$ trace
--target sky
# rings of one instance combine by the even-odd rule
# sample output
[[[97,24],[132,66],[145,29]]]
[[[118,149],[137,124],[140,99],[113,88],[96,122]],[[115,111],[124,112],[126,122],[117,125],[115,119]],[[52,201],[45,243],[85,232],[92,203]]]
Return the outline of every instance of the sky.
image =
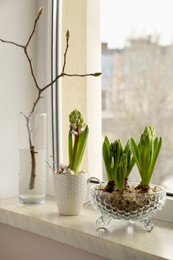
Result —
[[[160,35],[159,43],[163,45],[167,45],[173,42],[173,0],[101,0],[101,34],[102,42],[107,42],[109,48],[123,48],[125,41],[128,37],[141,37],[149,35]]]

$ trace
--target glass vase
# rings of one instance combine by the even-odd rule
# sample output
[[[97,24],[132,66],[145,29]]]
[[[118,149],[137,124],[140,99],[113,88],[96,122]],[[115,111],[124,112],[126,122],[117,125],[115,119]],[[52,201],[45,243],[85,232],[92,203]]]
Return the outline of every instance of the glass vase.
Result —
[[[46,162],[47,126],[47,118],[46,114],[41,114],[34,114],[29,117],[27,117],[21,113],[20,118],[20,127],[19,125],[20,132],[19,141],[20,139],[19,152],[19,200],[21,203],[32,204],[39,204],[45,202],[46,192]]]

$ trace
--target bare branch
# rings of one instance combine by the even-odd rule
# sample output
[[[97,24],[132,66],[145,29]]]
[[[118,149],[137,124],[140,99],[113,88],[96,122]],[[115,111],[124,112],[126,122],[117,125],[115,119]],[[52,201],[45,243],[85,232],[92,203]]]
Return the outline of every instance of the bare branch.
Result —
[[[26,47],[26,49],[29,44],[34,34],[36,29],[37,23],[42,13],[42,10],[44,9],[40,9],[40,11],[38,13],[36,20],[35,20],[33,29],[26,44],[25,47]]]
[[[24,48],[24,45],[19,44],[15,42],[6,40],[0,39],[1,42],[14,45],[18,47]]]
[[[102,74],[100,73],[95,73],[81,74],[71,74],[63,73],[63,76],[72,77],[90,77],[88,76],[96,77]]]
[[[64,74],[66,63],[67,54],[69,46],[69,38],[70,36],[69,31],[67,31],[66,36],[66,48],[64,54],[64,60],[62,69],[62,73],[60,74]]]
[[[39,92],[40,88],[37,81],[33,68],[31,59],[30,58],[27,51],[27,47],[28,46],[24,47],[24,51],[29,64],[30,69],[32,77],[34,81],[36,87]]]
[[[32,31],[25,45],[22,45],[12,41],[8,41],[1,39],[0,40],[1,42],[10,44],[14,45],[23,49],[30,68],[31,74],[37,90],[37,96],[34,103],[28,116],[26,116],[23,114],[26,120],[26,126],[28,133],[28,139],[30,148],[31,160],[31,165],[32,163],[31,170],[31,174],[29,188],[32,189],[34,188],[35,179],[36,175],[35,173],[36,167],[36,160],[35,155],[36,153],[34,145],[32,142],[32,131],[30,127],[30,121],[31,117],[34,112],[37,105],[40,99],[43,98],[42,93],[51,86],[60,78],[65,76],[70,77],[85,77],[92,76],[96,77],[101,75],[101,73],[95,72],[97,73],[81,74],[71,74],[65,73],[66,64],[67,58],[67,54],[69,46],[69,42],[70,34],[68,30],[66,33],[66,46],[64,54],[64,59],[61,73],[55,77],[52,81],[41,88],[38,83],[34,71],[31,58],[30,57],[28,53],[28,48],[32,38],[35,32],[38,21],[43,11],[43,8],[40,8],[36,17]]]
[[[34,112],[36,107],[41,97],[41,91],[39,91],[38,94],[37,98],[33,104],[32,110],[31,111],[29,115],[30,117]]]
[[[56,78],[49,83],[41,89],[40,89],[42,93],[44,91],[55,83],[59,78],[63,77],[63,74],[62,73],[58,75],[57,74]]]

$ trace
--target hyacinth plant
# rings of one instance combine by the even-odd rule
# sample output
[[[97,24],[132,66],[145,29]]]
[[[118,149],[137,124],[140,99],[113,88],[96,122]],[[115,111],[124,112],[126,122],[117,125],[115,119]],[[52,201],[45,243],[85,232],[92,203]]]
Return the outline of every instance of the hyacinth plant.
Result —
[[[89,130],[88,125],[85,124],[83,116],[79,110],[75,109],[76,110],[73,110],[69,116],[70,127],[68,136],[68,140],[69,160],[69,168],[76,174],[78,173],[79,169],[84,153],[87,141]]]
[[[76,174],[83,173],[83,171],[79,170],[82,160],[86,146],[89,132],[88,124],[87,126],[85,122],[84,124],[84,118],[82,114],[79,110],[75,109],[70,113],[69,118],[69,122],[68,143],[68,149],[69,161],[68,165],[61,164],[59,165],[59,169],[57,170],[55,166],[55,162],[53,162],[53,167],[47,162],[48,165],[54,173],[65,174]]]
[[[112,143],[111,144],[108,138],[109,137],[105,137],[103,144],[102,150],[103,152],[103,157],[107,174],[109,182],[108,183],[106,190],[110,192],[116,187],[117,190],[122,190],[126,187],[128,178],[133,167],[135,163],[135,162],[131,151],[129,139],[127,142],[125,146],[125,148],[122,143],[119,139]]]
[[[141,177],[141,184],[138,186],[143,190],[149,190],[150,186],[149,186],[158,157],[162,144],[162,138],[160,137],[161,138],[156,137],[155,131],[154,127],[148,126],[146,126],[143,133],[142,133],[139,144],[138,145],[132,137],[130,140],[130,142],[133,155]]]
[[[162,142],[161,138],[156,137],[154,128],[146,126],[138,144],[136,142],[133,138],[129,139],[124,148],[120,140],[117,140],[112,144],[106,136],[103,143],[103,156],[108,178],[108,182],[106,185],[99,182],[99,185],[95,185],[91,190],[90,200],[94,208],[100,213],[100,217],[96,222],[100,227],[104,227],[109,223],[111,219],[128,220],[138,220],[143,223],[145,230],[150,231],[154,228],[150,218],[161,209],[165,203],[166,197],[166,192],[163,187],[156,185],[150,184],[150,182],[158,156],[161,148]],[[135,163],[136,163],[142,180],[140,184],[135,182],[127,182],[127,179]]]
[[[53,86],[53,84],[61,78],[66,77],[88,77],[90,76],[97,77],[101,75],[101,73],[99,72],[83,74],[77,74],[75,73],[71,74],[66,72],[67,56],[69,45],[70,34],[69,30],[67,30],[66,35],[66,45],[64,54],[64,58],[62,66],[62,69],[59,74],[55,76],[55,77],[51,82],[47,83],[43,86],[39,85],[39,83],[37,79],[36,74],[33,67],[32,60],[29,53],[29,47],[32,39],[35,33],[38,22],[43,12],[43,8],[41,7],[38,11],[37,16],[34,23],[33,28],[25,44],[23,44],[7,40],[1,39],[0,38],[0,42],[5,43],[16,46],[17,47],[23,50],[24,52],[25,57],[29,65],[30,72],[35,86],[37,91],[37,94],[32,106],[30,112],[26,115],[22,113],[24,117],[26,120],[26,126],[28,134],[28,140],[30,152],[31,160],[31,173],[30,177],[29,188],[30,190],[34,189],[35,184],[36,172],[36,157],[38,153],[35,148],[35,144],[33,143],[32,130],[30,125],[31,117],[34,113],[39,102],[43,97],[43,93],[49,88]]]

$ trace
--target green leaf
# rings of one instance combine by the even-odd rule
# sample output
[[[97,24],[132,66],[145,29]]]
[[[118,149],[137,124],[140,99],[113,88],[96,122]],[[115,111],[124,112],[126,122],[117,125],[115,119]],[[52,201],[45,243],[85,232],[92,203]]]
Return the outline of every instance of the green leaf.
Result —
[[[77,173],[78,171],[78,169],[81,163],[81,161],[83,157],[84,151],[86,146],[88,134],[89,132],[88,126],[86,126],[84,131],[81,134],[80,132],[78,143],[76,155],[74,159],[73,168],[74,172]]]
[[[133,167],[134,167],[135,163],[135,161],[134,156],[133,156],[130,161],[130,163],[129,163],[127,168],[127,172],[125,176],[125,178],[128,178]]]
[[[105,137],[102,148],[103,157],[106,170],[107,174],[109,180],[113,180],[111,165],[110,147],[110,143],[107,137]]]
[[[111,160],[110,149],[110,142],[107,136],[105,136],[104,142],[106,146],[109,160],[110,165],[111,165],[112,159]]]
[[[129,165],[131,157],[130,143],[129,140],[128,140],[125,146],[123,153],[125,153],[127,157],[127,161],[128,165]]]
[[[125,153],[123,153],[120,159],[119,168],[117,172],[117,176],[116,187],[120,190],[124,189],[125,183],[125,176],[127,172],[127,157]]]
[[[126,144],[123,152],[127,155],[129,153],[130,149],[130,141],[128,140]]]
[[[139,158],[139,150],[138,146],[133,138],[131,138],[130,141],[131,148],[134,158],[140,174],[141,174],[141,166]]]
[[[69,130],[68,139],[68,145],[69,159],[69,166],[71,170],[73,166],[73,141],[72,134]]]
[[[152,148],[153,139],[151,139],[147,137],[144,145],[142,148],[143,151],[141,161],[142,162],[141,165],[141,173],[142,183],[143,185],[147,185],[149,184],[148,181],[148,174],[149,174],[148,172],[151,160],[151,156]]]
[[[156,137],[154,141],[154,144],[153,153],[156,148],[159,142],[158,138]]]
[[[113,168],[114,174],[116,174],[118,170],[120,161],[120,158],[123,152],[123,146],[120,140],[117,140],[117,146],[116,153],[114,159],[114,167]]]
[[[159,141],[160,142],[156,141],[154,147],[155,145],[153,156],[152,161],[149,168],[149,172],[148,170],[149,174],[148,179],[150,179],[150,181],[155,167],[158,156],[162,145],[162,138],[160,137]]]
[[[130,145],[130,140],[128,140],[125,147],[124,152],[126,154],[127,158],[127,171],[125,175],[125,178],[128,178],[133,167],[134,167],[135,161],[134,156],[132,156],[132,153]]]
[[[123,190],[124,188],[125,181],[124,176],[124,175],[123,171],[120,167],[117,172],[116,181],[116,188],[119,190]]]
[[[111,148],[110,150],[111,144],[107,136],[106,135],[104,141],[105,143],[107,148],[108,156],[108,162],[110,166],[111,172],[113,172],[114,163],[114,159],[111,153]]]

